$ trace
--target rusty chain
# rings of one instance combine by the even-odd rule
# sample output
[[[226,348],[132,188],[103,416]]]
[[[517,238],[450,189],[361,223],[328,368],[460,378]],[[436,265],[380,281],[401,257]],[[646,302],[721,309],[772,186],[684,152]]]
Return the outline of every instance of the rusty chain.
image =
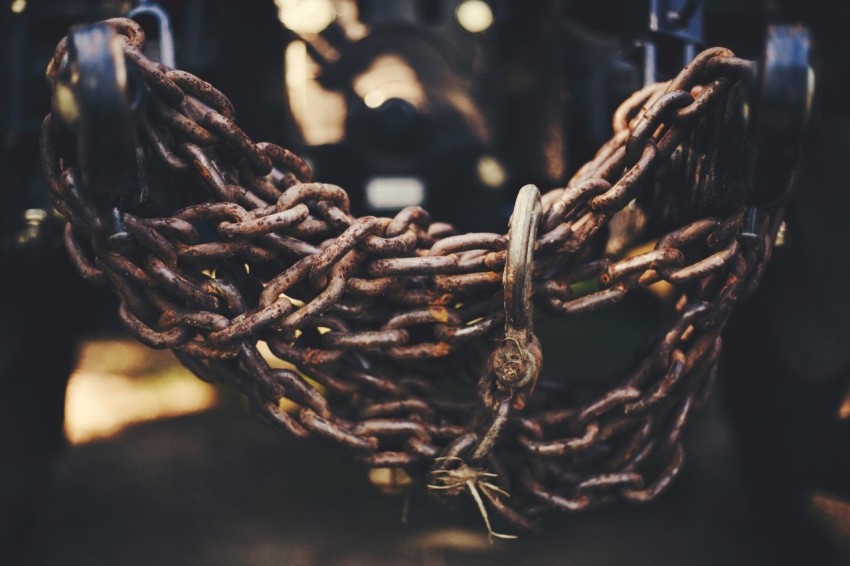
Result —
[[[550,190],[537,205],[531,188],[526,214],[511,220],[525,234],[459,233],[415,206],[388,218],[351,216],[347,194],[341,187],[312,181],[310,168],[296,154],[270,143],[255,143],[236,125],[233,106],[223,94],[196,76],[156,64],[143,55],[144,33],[131,19],[109,20],[121,39],[126,59],[137,67],[150,93],[138,129],[146,153],[168,172],[169,183],[158,189],[185,192],[192,203],[169,215],[120,214],[130,238],[118,242],[110,235],[105,210],[87,194],[74,153],[58,143],[63,124],[48,114],[42,127],[42,157],[54,206],[66,218],[65,241],[73,263],[87,281],[110,284],[120,298],[120,318],[136,339],[153,348],[168,348],[202,380],[233,385],[245,394],[260,417],[299,438],[320,437],[348,446],[369,467],[398,469],[444,498],[470,491],[487,517],[484,503],[515,525],[527,527],[547,508],[576,511],[617,500],[649,501],[665,490],[684,465],[681,433],[692,410],[705,401],[717,374],[723,327],[735,304],[755,290],[770,255],[782,209],[767,210],[760,217],[756,238],[740,238],[744,208],[692,221],[659,238],[652,250],[626,257],[605,257],[610,220],[658,177],[701,120],[725,98],[751,64],[723,48],[705,50],[673,80],[645,88],[628,99],[614,115],[614,135],[564,188]],[[581,403],[566,382],[536,382],[544,358],[530,324],[541,317],[574,317],[613,305],[633,291],[664,281],[673,287],[677,299],[667,306],[669,322],[653,345],[617,383],[601,385],[592,398]],[[54,86],[68,56],[65,39],[58,46],[47,72]],[[300,407],[292,413],[280,409],[284,397]]]

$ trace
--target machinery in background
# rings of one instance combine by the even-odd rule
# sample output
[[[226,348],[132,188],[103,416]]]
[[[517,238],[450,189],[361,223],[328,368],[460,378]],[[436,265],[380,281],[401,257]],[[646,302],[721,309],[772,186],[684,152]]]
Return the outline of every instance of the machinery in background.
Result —
[[[698,39],[689,26],[654,27],[634,14],[690,11],[698,2],[458,0],[285,0],[258,2],[249,10],[237,2],[188,0],[162,3],[172,16],[179,65],[219,85],[239,110],[240,122],[253,137],[292,147],[310,159],[319,178],[349,188],[355,212],[385,214],[415,203],[464,230],[502,230],[518,187],[530,181],[544,187],[561,185],[610,133],[609,117],[618,103],[642,83],[677,67]],[[847,288],[850,277],[850,252],[841,245],[847,229],[840,216],[850,203],[842,185],[842,163],[850,146],[845,76],[850,52],[839,15],[826,3],[720,1],[706,4],[702,17],[705,37],[745,56],[757,56],[766,21],[788,19],[808,21],[819,44],[824,65],[819,127],[808,142],[799,197],[789,209],[787,246],[779,250],[764,291],[738,318],[727,341],[726,389],[756,499],[771,514],[801,557],[828,550],[837,519],[822,515],[816,501],[847,502],[850,464],[850,394],[845,385],[850,366]],[[37,126],[50,101],[42,70],[55,41],[71,24],[125,14],[131,2],[16,0],[3,7],[3,46],[0,169],[0,257],[6,273],[0,291],[0,439],[5,457],[0,462],[0,552],[19,535],[4,525],[25,526],[47,481],[47,466],[61,444],[62,403],[76,338],[92,326],[92,317],[81,315],[86,302],[103,303],[70,271],[61,248],[57,220],[49,208],[37,158]],[[758,336],[755,347],[738,347],[734,336]],[[256,68],[269,69],[264,82],[256,83]],[[138,18],[157,37],[153,20]],[[43,344],[50,344],[53,355],[43,356]],[[104,313],[97,324],[111,324]]]

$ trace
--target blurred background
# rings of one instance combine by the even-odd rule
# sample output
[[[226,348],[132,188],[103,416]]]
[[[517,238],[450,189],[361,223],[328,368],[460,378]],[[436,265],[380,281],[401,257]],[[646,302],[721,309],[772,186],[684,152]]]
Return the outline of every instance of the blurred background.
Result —
[[[604,0],[181,0],[160,2],[172,18],[178,65],[222,89],[236,107],[238,123],[254,139],[275,142],[308,158],[317,179],[346,187],[355,213],[386,215],[415,204],[464,231],[504,231],[519,186],[532,182],[545,189],[563,185],[611,134],[611,116],[617,105],[646,80],[644,60],[649,44],[657,49],[657,79],[668,78],[699,45],[726,45],[742,57],[759,58],[768,22],[804,22],[812,29],[819,54],[817,115],[804,151],[800,190],[788,210],[786,235],[757,297],[742,307],[728,330],[723,376],[710,406],[696,417],[687,434],[688,462],[677,483],[658,502],[644,507],[620,506],[575,516],[549,515],[542,533],[491,546],[472,505],[448,511],[416,491],[409,498],[383,496],[370,484],[368,471],[334,446],[294,442],[254,421],[235,394],[210,387],[179,366],[170,353],[150,350],[129,340],[118,324],[112,294],[83,283],[66,260],[38,161],[38,128],[51,103],[44,70],[56,43],[72,25],[125,14],[135,3],[105,0],[1,0],[0,5],[0,515],[0,564],[550,564],[846,564],[850,558],[850,299],[848,192],[845,163],[850,151],[848,7],[827,1],[717,0],[703,4],[697,24],[668,34],[650,30],[649,13],[668,7],[687,8],[692,2]],[[606,351],[594,338],[615,328],[655,328],[653,299],[645,296],[614,315],[592,315],[575,328],[559,329],[557,355],[546,360],[588,376],[612,374],[629,356]],[[154,20],[139,16],[150,36],[149,56],[161,49]]]

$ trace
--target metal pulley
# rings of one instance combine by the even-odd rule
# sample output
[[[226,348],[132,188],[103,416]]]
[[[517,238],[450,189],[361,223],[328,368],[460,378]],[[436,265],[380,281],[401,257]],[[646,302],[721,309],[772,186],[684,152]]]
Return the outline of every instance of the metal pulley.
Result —
[[[118,242],[127,240],[128,236],[119,207],[131,208],[145,200],[148,193],[146,155],[137,137],[136,126],[143,110],[146,88],[135,65],[126,57],[123,44],[128,39],[116,33],[114,26],[102,22],[72,28],[67,37],[67,56],[55,71],[53,108],[63,125],[75,135],[76,157],[85,190],[102,207],[108,210],[104,216],[112,240]]]
[[[679,148],[668,166],[667,173],[656,188],[652,209],[667,222],[679,222],[700,214],[722,214],[741,206],[747,206],[745,235],[754,233],[760,210],[782,205],[794,188],[802,141],[809,121],[814,93],[814,75],[811,65],[811,40],[809,30],[799,24],[768,27],[763,58],[756,64],[736,64],[740,82],[734,85],[715,82],[715,88],[729,88],[729,93],[712,112],[703,117],[694,129],[688,141]],[[718,64],[732,67],[732,62],[720,60]],[[684,192],[681,187],[692,187]]]
[[[135,114],[141,108],[144,90],[136,69],[125,57],[121,39],[112,26],[103,23],[74,27],[68,34],[67,58],[56,73],[53,108],[62,121],[76,136],[78,157],[82,179],[87,191],[95,198],[116,201],[123,199],[127,189],[125,179],[133,157]]]
[[[775,25],[768,28],[764,54],[760,66],[758,92],[751,121],[755,143],[753,169],[753,181],[746,199],[748,204],[760,207],[782,205],[794,188],[801,149],[801,144],[809,124],[814,99],[815,79],[811,58],[812,40],[808,29],[801,25]]]
[[[99,206],[105,209],[104,217],[111,241],[122,242],[129,238],[121,210],[133,210],[149,205],[153,196],[149,187],[154,181],[157,173],[139,137],[138,128],[146,108],[148,89],[136,64],[125,52],[125,44],[136,45],[140,39],[141,30],[127,25],[117,29],[114,23],[101,22],[72,28],[67,37],[67,56],[53,72],[54,92],[52,107],[64,126],[74,135],[79,169],[85,190]],[[130,17],[151,16],[157,24],[159,39],[159,54],[162,64],[169,68],[175,67],[174,46],[169,14],[155,2],[144,1],[128,13]]]

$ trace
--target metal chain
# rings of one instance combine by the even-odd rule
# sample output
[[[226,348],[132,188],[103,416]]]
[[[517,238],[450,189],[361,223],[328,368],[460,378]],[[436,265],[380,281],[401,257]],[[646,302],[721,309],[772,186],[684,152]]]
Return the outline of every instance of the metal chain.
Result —
[[[705,50],[672,81],[649,86],[627,99],[614,116],[614,135],[568,184],[543,195],[528,289],[535,307],[534,317],[574,317],[613,305],[634,291],[666,280],[677,294],[659,338],[632,370],[581,404],[568,383],[536,382],[543,355],[533,335],[506,353],[504,291],[515,281],[502,281],[511,237],[493,233],[459,234],[416,206],[388,218],[351,216],[347,194],[341,187],[312,181],[309,167],[294,153],[271,143],[255,143],[237,126],[231,102],[213,86],[188,73],[163,67],[143,56],[144,33],[131,19],[109,20],[122,39],[126,59],[136,66],[151,92],[138,132],[147,154],[169,172],[170,185],[159,189],[187,192],[194,203],[164,217],[121,213],[130,239],[119,243],[111,240],[104,210],[87,195],[72,151],[59,151],[60,122],[48,114],[42,127],[42,157],[54,205],[68,221],[64,242],[77,269],[89,281],[111,284],[121,300],[119,317],[134,336],[152,348],[171,348],[182,363],[207,382],[232,384],[245,394],[260,417],[297,437],[319,437],[348,446],[368,467],[398,468],[446,498],[468,491],[511,522],[526,527],[545,509],[579,510],[617,500],[648,501],[660,494],[680,471],[685,460],[680,436],[692,410],[706,400],[716,376],[723,328],[735,304],[754,291],[768,261],[782,210],[761,214],[756,239],[739,239],[744,209],[693,221],[661,237],[651,251],[620,259],[604,257],[608,222],[657,177],[703,116],[723,101],[750,63],[721,48]],[[508,377],[504,366],[519,360],[537,365],[519,380]],[[54,84],[67,52],[63,39],[47,71]],[[293,414],[280,409],[283,397],[301,406]]]

